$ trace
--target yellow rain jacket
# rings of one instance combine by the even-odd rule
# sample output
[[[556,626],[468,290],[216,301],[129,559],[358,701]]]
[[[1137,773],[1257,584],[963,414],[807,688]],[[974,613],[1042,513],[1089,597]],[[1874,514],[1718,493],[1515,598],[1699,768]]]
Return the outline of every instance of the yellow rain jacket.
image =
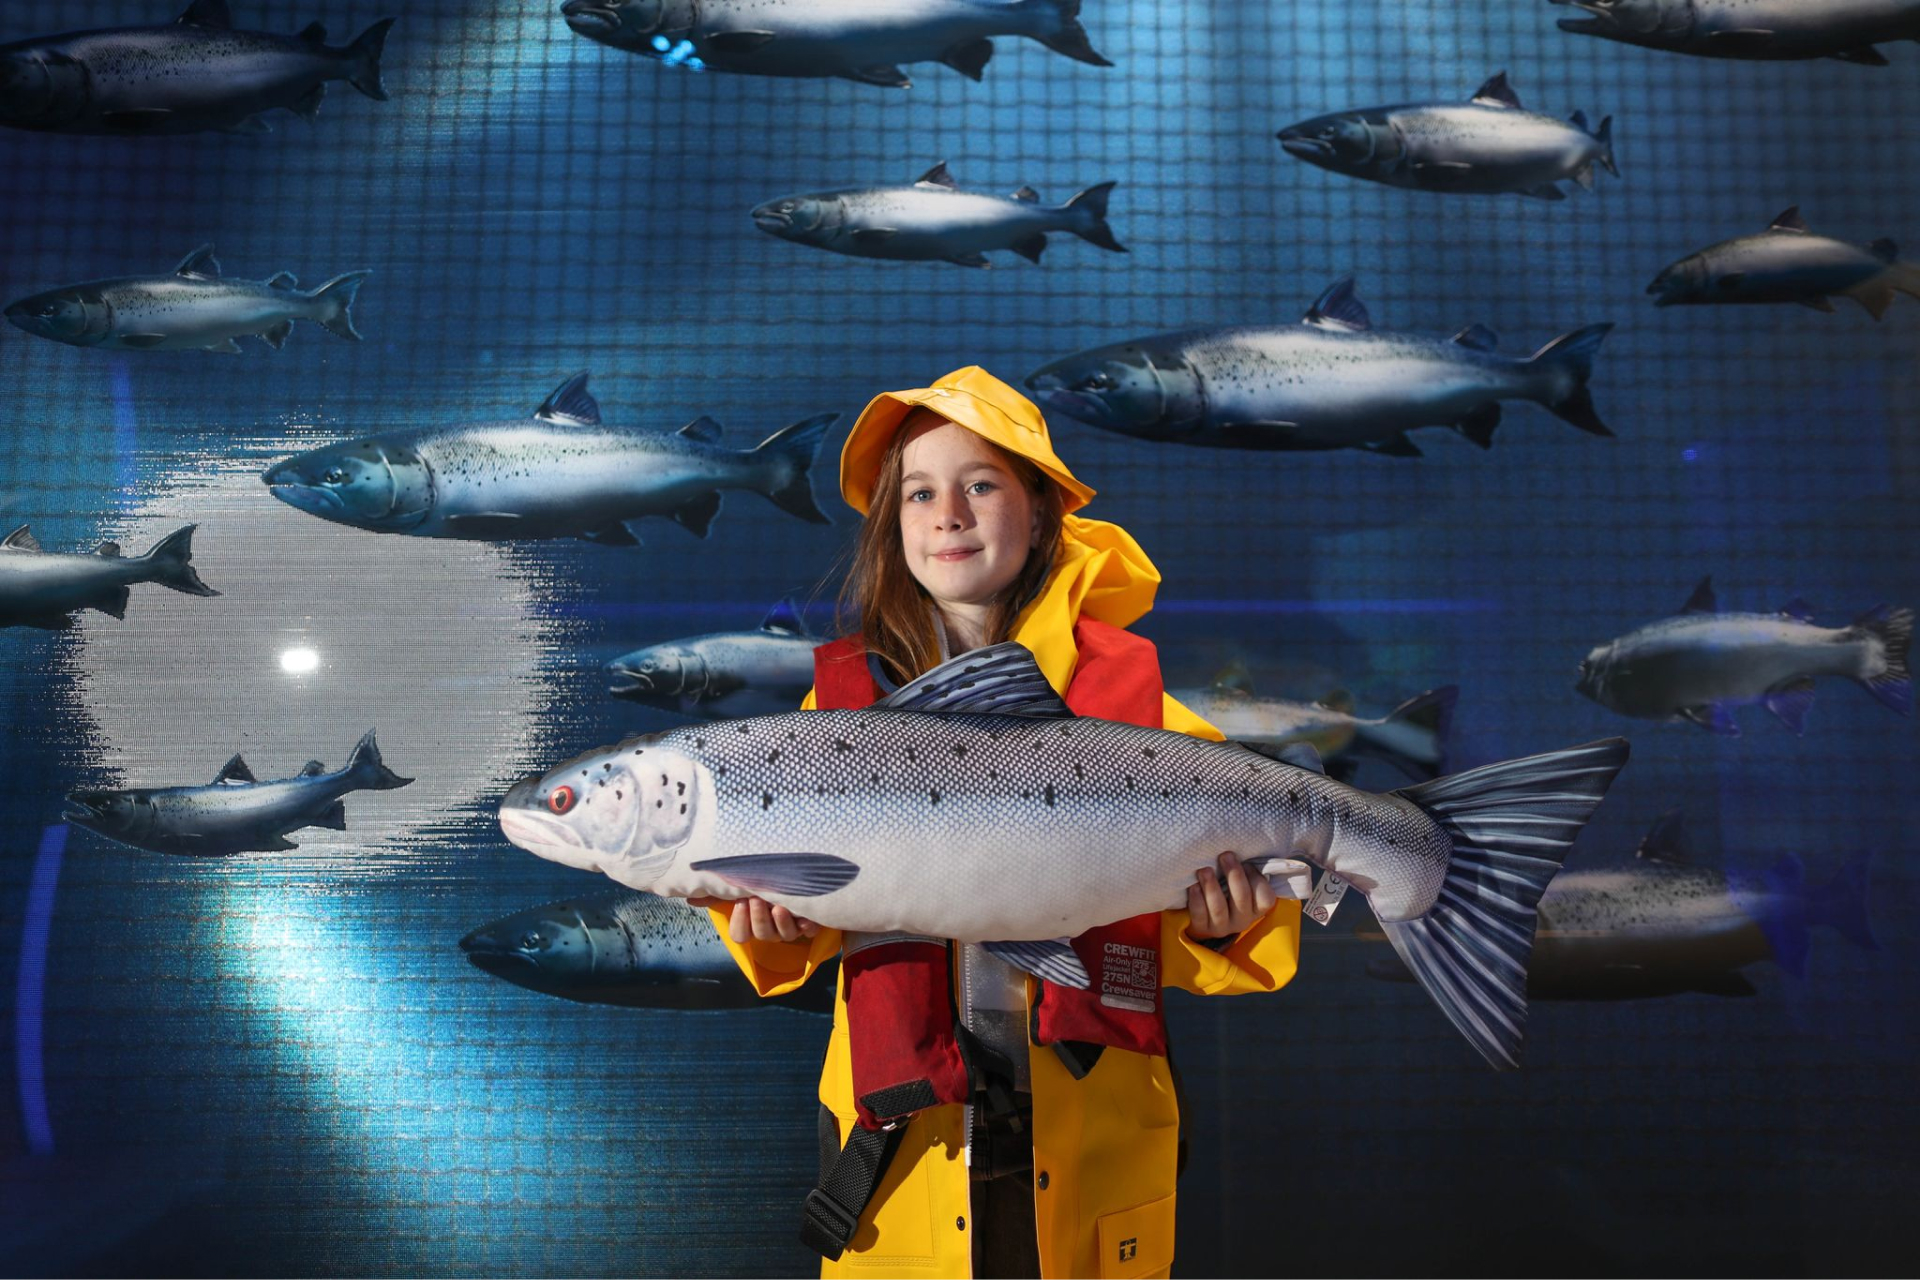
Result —
[[[1042,1276],[1148,1277],[1168,1275],[1173,1253],[1178,1113],[1167,1059],[1108,1047],[1093,1070],[1077,1081],[1051,1051],[1031,1053],[1036,1228]],[[970,1185],[961,1105],[948,1103],[914,1116],[845,1254],[822,1265],[823,1277],[968,1277],[972,1268]],[[1116,525],[1069,515],[1053,571],[1037,598],[1016,618],[1011,637],[1030,649],[1055,690],[1064,693],[1077,663],[1072,624],[1082,616],[1123,628],[1149,611],[1161,577],[1141,547]],[[863,513],[880,452],[910,405],[923,404],[1035,462],[1067,490],[1071,508],[1093,496],[1054,456],[1040,412],[1017,391],[978,369],[969,367],[923,389],[880,396],[858,422],[843,454],[843,493]],[[1290,981],[1297,965],[1301,904],[1286,899],[1220,952],[1187,937],[1187,910],[1162,912],[1161,983],[1204,996],[1270,992]],[[796,943],[731,942],[726,909],[713,908],[712,921],[762,997],[791,992],[840,951],[841,933],[832,929]],[[842,1143],[856,1122],[843,983],[819,1088],[820,1102],[837,1118]],[[1219,741],[1223,735],[1173,699],[1164,699],[1165,728]]]

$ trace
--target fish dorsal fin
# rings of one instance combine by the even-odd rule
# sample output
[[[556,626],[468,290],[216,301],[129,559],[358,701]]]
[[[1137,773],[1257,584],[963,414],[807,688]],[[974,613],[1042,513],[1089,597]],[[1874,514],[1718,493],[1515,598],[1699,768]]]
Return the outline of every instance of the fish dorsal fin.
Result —
[[[303,767],[298,776],[303,777],[312,777],[324,775],[327,771],[323,762],[318,760],[310,760]]]
[[[677,434],[700,443],[716,443],[722,438],[723,432],[721,425],[709,417],[703,416],[690,422],[680,429]]]
[[[182,277],[204,279],[218,279],[222,271],[214,255],[214,246],[210,243],[197,248],[183,259],[176,268],[175,275]]]
[[[1812,606],[1801,597],[1796,596],[1781,606],[1779,612],[1784,616],[1811,623],[1814,619],[1814,611]]]
[[[1366,309],[1353,292],[1353,277],[1347,277],[1329,286],[1315,302],[1303,319],[1303,323],[1330,330],[1357,332],[1368,331],[1371,327],[1371,321]]]
[[[5,548],[35,552],[41,551],[42,547],[31,533],[29,525],[24,524],[0,541],[0,548]]]
[[[1711,574],[1701,580],[1681,610],[1682,614],[1701,613],[1718,613],[1717,602],[1711,583]]]
[[[1899,253],[1897,243],[1890,238],[1883,237],[1872,242],[1869,246],[1869,252],[1882,262],[1890,264],[1897,261]]]
[[[1582,132],[1591,132],[1588,119],[1584,111],[1576,109],[1569,118],[1569,122]]]
[[[118,543],[108,540],[100,543],[96,548],[94,554],[98,556],[109,558],[118,558],[122,556],[122,548]]]
[[[1355,708],[1355,701],[1351,692],[1345,689],[1335,689],[1320,699],[1318,705],[1329,710],[1350,715]]]
[[[1774,231],[1790,232],[1805,234],[1809,233],[1809,228],[1801,216],[1797,205],[1784,211],[1773,220],[1768,229]]]
[[[256,783],[257,779],[244,761],[241,755],[236,753],[223,767],[213,780],[215,785],[240,785]]]
[[[1253,684],[1250,672],[1243,660],[1236,658],[1225,666],[1215,675],[1211,687],[1216,692],[1248,696],[1252,694]]]
[[[1489,327],[1476,323],[1462,330],[1451,339],[1454,343],[1470,349],[1486,352],[1497,351],[1498,337]]]
[[[1636,857],[1644,860],[1677,863],[1687,861],[1689,852],[1682,811],[1675,809],[1662,814],[1649,830],[1636,851]]]
[[[311,47],[318,48],[324,46],[327,34],[325,25],[318,21],[314,21],[298,33],[297,38]]]
[[[1023,202],[1037,203],[1041,201],[1041,197],[1037,191],[1030,186],[1023,186],[1012,193],[1011,199]]]
[[[193,0],[176,21],[180,24],[190,24],[221,28],[231,28],[232,23],[227,0]]]
[[[934,187],[949,190],[958,190],[958,184],[948,170],[947,162],[942,161],[915,180],[915,186]]]
[[[767,614],[761,624],[761,630],[803,636],[809,634],[807,626],[797,606],[790,596],[779,601]]]
[[[551,394],[535,413],[536,417],[551,422],[587,425],[599,425],[601,421],[599,405],[587,390],[589,372],[583,371],[570,378]]]
[[[1305,742],[1292,742],[1281,745],[1275,745],[1235,740],[1236,744],[1263,757],[1298,768],[1325,775],[1326,770],[1317,749]]]
[[[268,287],[284,290],[295,290],[298,285],[297,277],[291,271],[280,271],[267,281]]]
[[[1483,105],[1498,106],[1522,110],[1522,103],[1509,84],[1506,71],[1494,75],[1475,91],[1471,101]]]
[[[939,665],[873,705],[877,708],[902,711],[1017,715],[1044,718],[1067,718],[1073,715],[1047,681],[1030,651],[1016,642],[1008,641],[971,651]]]

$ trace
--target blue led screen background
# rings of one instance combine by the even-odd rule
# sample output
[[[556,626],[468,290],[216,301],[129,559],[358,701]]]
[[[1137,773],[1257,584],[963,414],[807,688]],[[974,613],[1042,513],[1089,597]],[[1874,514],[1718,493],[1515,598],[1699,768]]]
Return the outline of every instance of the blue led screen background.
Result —
[[[1701,863],[1756,872],[1797,853],[1816,884],[1868,853],[1875,953],[1816,930],[1804,979],[1752,964],[1753,994],[1534,1005],[1524,1073],[1490,1073],[1418,990],[1367,975],[1386,952],[1357,898],[1305,941],[1298,980],[1265,999],[1169,1002],[1192,1155],[1182,1183],[1178,1272],[1838,1272],[1894,1269],[1915,1179],[1915,727],[1842,680],[1822,680],[1804,737],[1748,707],[1739,738],[1618,717],[1572,689],[1590,647],[1677,610],[1707,574],[1726,609],[1768,611],[1799,595],[1835,626],[1879,603],[1916,604],[1916,299],[1875,323],[1855,304],[1655,309],[1643,289],[1662,265],[1798,207],[1818,233],[1919,244],[1920,47],[1885,45],[1892,66],[1704,61],[1565,34],[1546,3],[1086,3],[1082,19],[1109,70],[1003,38],[980,84],[928,62],[907,89],[690,71],[586,42],[547,4],[236,0],[237,25],[290,32],[318,18],[337,42],[390,14],[383,103],[335,83],[313,124],[278,112],[271,135],[96,138],[0,133],[0,249],[8,300],[67,282],[164,270],[208,242],[231,277],[373,271],[354,306],[359,345],[302,322],[281,351],[243,339],[243,355],[86,350],[0,333],[0,523],[70,552],[112,537],[134,551],[195,522],[195,565],[219,598],[136,587],[124,622],[88,613],[72,633],[0,630],[0,1036],[0,1267],[12,1273],[787,1274],[810,1269],[794,1228],[814,1164],[812,1095],[826,1021],[786,1009],[694,1014],[575,1005],[505,985],[466,964],[457,938],[519,908],[612,887],[509,847],[492,815],[510,781],[594,744],[679,721],[609,699],[601,664],[646,642],[749,626],[791,594],[822,630],[855,519],[834,494],[832,458],[866,398],[975,362],[1012,381],[1073,350],[1182,327],[1296,321],[1329,283],[1351,274],[1378,327],[1439,335],[1484,323],[1514,352],[1610,320],[1591,386],[1610,441],[1515,403],[1488,452],[1442,429],[1416,433],[1425,457],[1217,451],[1121,439],[1054,417],[1057,446],[1165,572],[1159,607],[1144,623],[1173,685],[1203,685],[1237,661],[1259,691],[1311,699],[1343,687],[1372,715],[1436,684],[1461,687],[1451,759],[1466,766],[1624,732],[1635,755],[1568,865],[1625,859],[1662,812],[1683,809]],[[833,526],[804,525],[750,493],[728,493],[707,539],[652,519],[642,547],[431,542],[329,526],[273,501],[257,477],[279,457],[367,430],[524,416],[582,369],[610,422],[669,430],[707,414],[739,448],[812,414],[839,412],[813,486]],[[1611,117],[1620,173],[1562,201],[1421,194],[1342,178],[1286,156],[1277,129],[1337,108],[1466,97],[1501,69],[1530,110]],[[965,188],[1064,197],[1107,180],[1120,256],[1056,234],[1040,266],[997,252],[992,270],[841,258],[761,234],[747,211],[784,192],[912,180],[942,159]],[[347,796],[347,829],[296,832],[297,850],[207,863],[138,852],[61,822],[71,787],[205,783],[238,751],[262,779],[341,762],[368,728],[411,788]],[[14,0],[0,16],[0,38],[173,18],[166,2]],[[283,670],[289,649],[316,653],[314,672]]]

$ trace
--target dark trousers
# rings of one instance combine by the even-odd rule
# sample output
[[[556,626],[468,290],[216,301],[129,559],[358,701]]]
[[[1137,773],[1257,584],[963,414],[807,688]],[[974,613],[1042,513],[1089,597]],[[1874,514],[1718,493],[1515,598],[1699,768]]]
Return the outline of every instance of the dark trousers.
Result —
[[[973,1275],[981,1280],[1037,1280],[1040,1274],[1034,1206],[1035,1191],[1032,1170],[1027,1170],[971,1183]]]

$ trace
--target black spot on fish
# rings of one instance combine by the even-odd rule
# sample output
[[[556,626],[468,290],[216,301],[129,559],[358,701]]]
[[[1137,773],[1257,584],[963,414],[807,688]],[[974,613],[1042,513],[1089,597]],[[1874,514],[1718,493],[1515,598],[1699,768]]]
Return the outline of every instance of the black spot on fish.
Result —
[[[770,792],[763,792],[761,798],[763,811],[772,805],[774,798]]]
[[[656,799],[656,808],[660,808],[664,807],[664,799]]]
[[[737,726],[740,734],[744,736],[750,736],[751,731],[749,727],[743,723]]]
[[[669,779],[667,774],[663,773],[661,775],[661,781],[660,786],[665,787],[668,783]]]
[[[781,755],[780,750],[776,749],[769,753],[767,760],[767,764],[773,764],[777,762]]]
[[[1075,762],[1073,766],[1075,774],[1077,780],[1084,780],[1085,774],[1081,763]]]
[[[1050,807],[1054,807],[1056,798],[1055,788],[1050,783],[1045,786],[1043,793],[1043,798],[1046,804]]]
[[[909,746],[906,749],[906,757],[909,762],[917,762],[917,753],[915,747]]]
[[[1151,759],[1156,757],[1157,753],[1152,747],[1143,747],[1143,755],[1147,758]]]
[[[1299,793],[1297,789],[1290,789],[1286,795],[1290,803],[1298,803],[1300,799]]]
[[[844,740],[836,739],[833,744],[833,748],[836,752],[845,753],[852,751],[852,745]]]
[[[694,745],[698,748],[703,748],[705,744],[705,741],[703,737],[696,737],[694,740]]]
[[[1163,788],[1160,792],[1160,796],[1163,798],[1169,798],[1171,793],[1169,789]]]
[[[686,788],[684,782],[676,783],[676,795],[684,795]]]
[[[679,807],[679,813],[684,815],[687,811],[687,805],[683,802]]]
[[[1030,790],[1023,790],[1021,794],[1023,799],[1029,799],[1033,798],[1033,792]]]
[[[1124,781],[1127,789],[1131,790],[1135,788],[1135,782],[1132,775],[1125,775]]]
[[[790,742],[797,741],[797,732],[790,730],[787,734],[787,738]]]
[[[624,800],[624,794],[622,790],[616,788],[616,800]]]
[[[930,790],[931,799],[931,803],[938,804],[941,798],[940,793],[937,789]]]
[[[880,775],[876,772],[871,775],[870,780],[871,784],[878,785],[880,782]]]
[[[962,758],[965,756],[967,749],[964,744],[957,743],[953,745],[952,750],[956,758]]]

